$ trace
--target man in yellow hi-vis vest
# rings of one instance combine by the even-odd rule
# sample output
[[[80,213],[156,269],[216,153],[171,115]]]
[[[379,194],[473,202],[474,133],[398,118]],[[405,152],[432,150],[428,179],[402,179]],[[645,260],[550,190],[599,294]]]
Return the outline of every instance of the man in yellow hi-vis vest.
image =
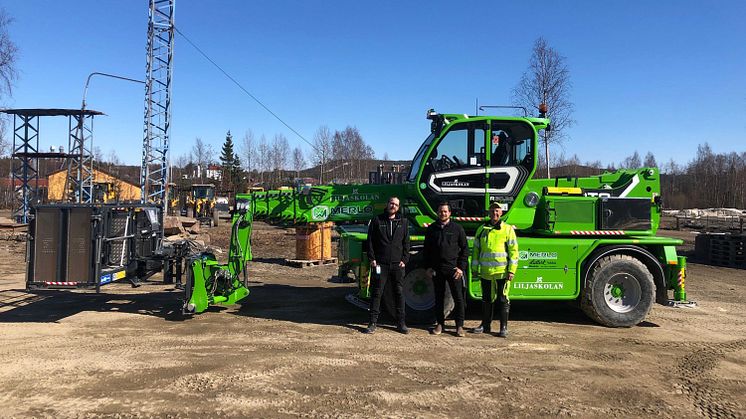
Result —
[[[517,270],[519,257],[517,240],[513,226],[507,224],[500,219],[503,211],[499,203],[493,202],[489,208],[489,221],[478,228],[475,236],[471,264],[472,275],[476,275],[481,281],[482,297],[482,324],[473,330],[472,333],[490,333],[493,316],[493,303],[497,300],[500,313],[500,326],[499,337],[507,337],[507,325],[510,305],[509,300],[510,282],[514,277]]]

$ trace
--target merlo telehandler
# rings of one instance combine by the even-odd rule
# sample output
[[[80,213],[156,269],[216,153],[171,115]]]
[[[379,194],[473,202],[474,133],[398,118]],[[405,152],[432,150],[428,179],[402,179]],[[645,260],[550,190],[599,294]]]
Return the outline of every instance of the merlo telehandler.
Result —
[[[543,113],[536,117],[472,116],[461,114],[443,114],[429,110],[430,133],[415,154],[406,182],[399,184],[324,185],[287,190],[271,190],[239,196],[249,200],[254,217],[285,223],[339,222],[340,239],[339,246],[340,274],[354,273],[359,289],[349,300],[365,306],[370,294],[370,274],[366,251],[366,222],[382,211],[390,195],[400,197],[403,214],[410,220],[413,256],[406,268],[405,295],[408,322],[433,322],[434,295],[432,283],[425,278],[421,251],[425,227],[436,220],[436,208],[443,200],[450,204],[453,220],[460,222],[471,237],[485,219],[486,211],[492,201],[498,201],[504,208],[504,219],[516,229],[520,251],[519,269],[510,289],[511,300],[559,300],[576,301],[588,316],[607,327],[628,327],[638,324],[646,317],[654,302],[668,305],[670,289],[675,301],[685,301],[685,258],[677,256],[675,246],[682,244],[681,240],[657,236],[661,212],[660,175],[657,168],[613,171],[587,177],[536,178],[538,132],[550,128],[550,119]],[[466,277],[467,300],[481,300],[480,280],[469,273]],[[449,312],[453,304],[446,304],[445,310]]]

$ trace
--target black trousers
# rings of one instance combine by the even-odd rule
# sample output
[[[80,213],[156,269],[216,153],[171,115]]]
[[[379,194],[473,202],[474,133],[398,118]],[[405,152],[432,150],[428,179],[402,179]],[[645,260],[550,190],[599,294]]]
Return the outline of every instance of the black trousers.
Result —
[[[403,284],[404,268],[400,268],[398,263],[378,265],[381,269],[381,274],[377,275],[374,269],[371,273],[371,282],[370,323],[377,323],[380,312],[381,301],[387,282],[393,287],[393,291],[396,314],[396,321],[400,324],[405,323],[405,302],[403,292]]]
[[[437,269],[433,278],[435,297],[435,316],[438,324],[443,325],[445,321],[444,310],[445,288],[447,284],[450,289],[452,297],[454,301],[454,316],[457,327],[463,327],[465,315],[465,309],[463,297],[463,279],[453,279],[454,270],[443,270]]]
[[[482,326],[487,329],[491,329],[491,323],[493,319],[494,306],[497,306],[499,310],[509,311],[510,303],[508,298],[504,293],[504,287],[510,285],[506,279],[499,279],[495,281],[480,278],[482,293]],[[496,284],[496,288],[497,297],[494,303],[492,301],[492,284]]]

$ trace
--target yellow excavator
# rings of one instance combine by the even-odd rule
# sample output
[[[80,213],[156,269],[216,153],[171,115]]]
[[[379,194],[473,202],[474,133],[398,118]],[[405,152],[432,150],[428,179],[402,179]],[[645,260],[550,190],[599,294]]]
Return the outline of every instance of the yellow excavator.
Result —
[[[212,222],[213,214],[215,206],[215,186],[212,184],[192,184],[191,191],[187,199],[187,206],[192,212],[192,216],[202,222]]]

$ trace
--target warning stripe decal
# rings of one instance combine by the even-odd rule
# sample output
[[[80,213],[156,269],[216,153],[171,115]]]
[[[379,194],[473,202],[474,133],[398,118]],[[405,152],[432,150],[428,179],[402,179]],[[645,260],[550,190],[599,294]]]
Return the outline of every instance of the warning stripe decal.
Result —
[[[570,231],[571,236],[572,235],[625,235],[625,232],[621,230],[610,230],[606,231]]]
[[[454,220],[459,221],[483,221],[486,219],[483,217],[453,217]]]

